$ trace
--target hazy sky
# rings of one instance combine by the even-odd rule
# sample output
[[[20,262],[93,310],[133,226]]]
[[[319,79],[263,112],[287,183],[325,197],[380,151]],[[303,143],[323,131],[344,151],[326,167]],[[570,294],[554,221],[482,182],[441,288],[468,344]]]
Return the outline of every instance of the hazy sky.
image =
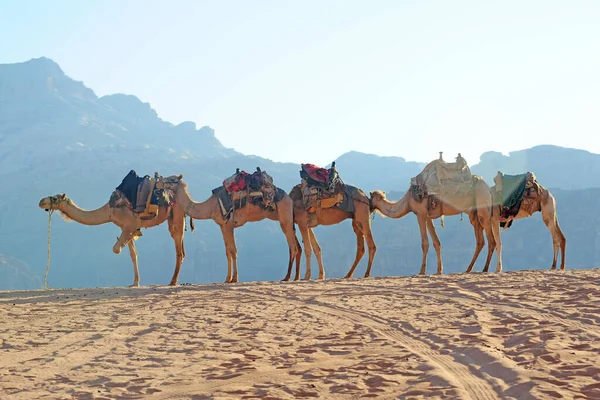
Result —
[[[0,6],[0,63],[19,62],[43,55],[57,61],[68,75],[85,83],[99,95],[128,92],[151,104],[163,119],[176,123],[188,120],[213,127],[223,144],[247,154],[256,154],[278,161],[328,163],[348,150],[403,157],[408,160],[429,161],[443,151],[449,161],[460,151],[470,164],[475,164],[484,150],[507,152],[546,143],[600,152],[600,7],[600,1],[478,1],[326,0],[267,1],[189,0],[158,1],[142,0],[52,1],[2,0]]]

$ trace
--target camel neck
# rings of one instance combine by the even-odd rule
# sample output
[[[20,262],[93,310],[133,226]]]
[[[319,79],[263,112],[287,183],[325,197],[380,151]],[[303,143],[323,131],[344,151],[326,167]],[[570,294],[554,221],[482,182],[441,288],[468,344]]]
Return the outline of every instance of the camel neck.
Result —
[[[208,219],[212,219],[214,214],[213,211],[213,205],[211,201],[212,197],[208,200],[203,202],[197,202],[191,199],[186,187],[179,186],[176,190],[175,200],[184,211],[188,215],[194,219],[203,220]]]
[[[110,207],[108,203],[97,209],[88,211],[80,208],[70,200],[61,204],[59,210],[65,214],[69,218],[79,223],[86,225],[99,225],[111,222],[110,211]]]
[[[406,215],[411,211],[410,206],[410,193],[406,193],[401,199],[396,202],[391,202],[386,199],[381,198],[373,204],[375,208],[379,210],[382,214],[390,218],[400,218]]]

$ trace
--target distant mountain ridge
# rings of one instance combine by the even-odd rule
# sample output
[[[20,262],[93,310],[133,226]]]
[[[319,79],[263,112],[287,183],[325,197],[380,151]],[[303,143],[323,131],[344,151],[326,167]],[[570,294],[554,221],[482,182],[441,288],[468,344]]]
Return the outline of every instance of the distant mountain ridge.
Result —
[[[80,207],[90,209],[102,206],[130,168],[147,175],[157,171],[164,175],[183,173],[194,199],[201,201],[238,167],[251,171],[259,166],[273,176],[277,185],[288,191],[299,182],[299,164],[278,163],[256,156],[247,156],[222,145],[209,126],[197,127],[193,121],[175,125],[161,119],[153,108],[133,95],[117,94],[99,97],[82,83],[68,77],[54,61],[44,57],[21,63],[0,65],[0,179],[8,184],[0,202],[0,251],[12,265],[27,265],[34,283],[3,271],[0,264],[0,289],[22,289],[37,285],[44,274],[46,258],[46,214],[36,207],[40,197],[66,192]],[[567,256],[576,260],[579,243],[595,243],[600,248],[595,195],[600,184],[600,155],[581,150],[542,145],[530,149],[512,152],[507,156],[494,152],[483,153],[480,163],[470,165],[472,172],[481,175],[490,185],[498,170],[511,174],[533,171],[542,185],[557,192],[559,218],[568,242]],[[131,262],[127,254],[115,255],[110,251],[119,229],[112,224],[88,227],[54,218],[52,229],[52,264],[49,280],[51,286],[75,287],[125,285],[131,282]],[[236,229],[241,280],[282,278],[287,264],[287,248],[278,224],[272,221],[261,221]],[[410,178],[418,174],[426,163],[408,162],[403,157],[381,157],[354,151],[340,155],[335,161],[342,180],[368,192],[377,189],[402,193],[408,188]],[[416,272],[412,259],[420,256],[420,245],[413,215],[398,220],[375,218],[373,227],[379,247],[373,273],[408,274]],[[182,267],[181,281],[202,282],[223,281],[227,263],[219,228],[211,221],[197,221],[197,231],[186,235],[186,259]],[[165,226],[146,230],[138,243],[142,284],[167,284],[174,264],[174,250]],[[348,220],[338,226],[316,228],[328,265],[328,276],[343,276],[354,256],[355,241]],[[447,238],[448,227],[442,232],[445,260],[449,270],[455,265],[466,263],[464,246],[455,249],[456,243],[472,243],[467,222],[458,239]],[[540,240],[551,240],[540,220],[526,233],[520,233],[519,225],[530,226],[528,220],[517,222],[505,235],[517,236],[526,250],[532,232],[539,232]],[[579,265],[590,267],[599,264],[599,251],[585,250]],[[586,215],[568,214],[572,206]],[[547,255],[541,253],[540,266],[545,267]],[[443,154],[451,162],[455,155]],[[432,159],[437,158],[437,149],[433,149]],[[392,237],[379,236],[388,231]]]

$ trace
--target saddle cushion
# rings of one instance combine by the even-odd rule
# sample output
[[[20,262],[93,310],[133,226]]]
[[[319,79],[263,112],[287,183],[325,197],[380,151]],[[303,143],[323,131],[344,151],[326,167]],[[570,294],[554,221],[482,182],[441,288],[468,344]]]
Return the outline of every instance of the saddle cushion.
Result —
[[[425,166],[422,172],[415,177],[411,179],[411,185],[418,188],[412,192],[418,192],[421,196],[425,195],[436,194],[443,190],[446,194],[454,192],[458,193],[463,192],[471,186],[472,175],[465,159],[459,154],[455,163],[446,163],[443,159],[433,160]]]
[[[246,187],[246,177],[251,175],[245,171],[240,171],[227,178],[223,181],[223,185],[228,193],[244,190]]]
[[[344,199],[344,192],[338,192],[331,196],[327,197],[323,197],[320,199],[317,198],[317,195],[309,195],[311,197],[305,198],[305,202],[311,204],[307,209],[308,213],[312,213],[316,212],[319,207],[325,209],[332,208],[342,203]]]
[[[216,196],[218,200],[221,213],[223,217],[227,220],[233,211],[245,207],[248,201],[264,209],[268,207],[275,208],[277,203],[282,200],[286,194],[284,190],[275,187],[273,198],[273,206],[267,206],[262,198],[262,192],[258,195],[252,196],[252,194],[246,191],[237,191],[230,194],[224,186],[220,186],[212,189],[212,194]]]
[[[330,170],[323,168],[317,166],[313,164],[308,163],[306,164],[301,164],[301,169],[300,173],[302,178],[308,178],[312,179],[316,183],[328,183],[330,178]]]
[[[175,194],[173,190],[169,189],[162,189],[160,190],[155,190],[155,194],[153,202],[156,201],[156,206],[172,206],[175,202]],[[113,208],[127,207],[129,209],[133,211],[134,207],[133,205],[124,193],[117,189],[115,189],[111,195],[109,202],[110,207]]]
[[[141,214],[142,219],[151,219],[157,216],[159,206],[164,205],[172,205],[174,201],[174,194],[173,190],[164,188],[162,189],[156,189],[156,179],[152,179],[147,175],[140,177],[135,170],[131,170],[123,179],[120,185],[116,187],[117,194],[114,203],[120,206],[124,205],[130,208],[135,213]],[[125,203],[120,197],[124,197],[127,201]]]
[[[306,164],[301,164],[300,176],[302,180],[306,182],[309,186],[328,191],[332,194],[334,188],[340,180],[336,169],[332,167],[328,169],[319,167],[313,164],[308,163]]]
[[[132,205],[137,203],[138,189],[139,185],[144,179],[144,177],[140,177],[135,170],[130,170],[128,174],[124,177],[120,185],[115,188],[124,195]]]
[[[336,191],[334,195],[327,197],[321,197],[320,204],[316,197],[308,197],[304,196],[306,210],[310,213],[318,212],[319,204],[321,209],[326,209],[335,208],[350,213],[355,213],[354,200],[360,201],[370,205],[370,201],[367,195],[361,190],[354,186],[344,184],[340,191]]]
[[[498,201],[501,207],[501,218],[510,220],[517,216],[521,208],[524,198],[529,197],[533,197],[539,193],[539,187],[535,175],[531,172],[515,175],[506,175],[499,171],[494,179],[495,185],[495,190],[498,197]],[[501,227],[506,228],[510,227],[512,221],[500,223]]]
[[[260,191],[264,186],[273,187],[273,178],[265,171],[258,170],[251,174],[245,171],[237,169],[239,170],[234,174],[223,181],[223,185],[229,193],[244,190],[248,188],[251,190]]]

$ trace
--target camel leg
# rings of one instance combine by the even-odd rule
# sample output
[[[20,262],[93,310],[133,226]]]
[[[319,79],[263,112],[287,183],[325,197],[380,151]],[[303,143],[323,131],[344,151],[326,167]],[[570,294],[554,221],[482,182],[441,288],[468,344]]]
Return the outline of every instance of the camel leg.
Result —
[[[566,240],[559,227],[555,216],[550,217],[543,216],[544,223],[548,228],[551,234],[553,243],[553,262],[550,270],[555,270],[557,261],[559,248],[562,250],[562,255],[561,270],[564,269],[564,247],[566,244]]]
[[[427,235],[426,221],[426,217],[421,215],[417,215],[417,219],[419,226],[421,236],[422,244],[422,263],[419,275],[426,275],[426,267],[427,255],[429,247],[429,243]]]
[[[302,251],[302,248],[298,239],[296,235],[294,235],[295,239],[296,249],[296,255],[294,259],[291,255],[290,251],[289,256],[288,270],[286,276],[281,281],[289,281],[291,277],[292,266],[295,259],[296,265],[296,272],[295,276],[294,281],[298,281],[300,272],[300,263]]]
[[[123,248],[129,244],[129,242],[142,235],[140,230],[136,228],[122,228],[121,235],[117,239],[116,243],[114,244],[112,249],[115,254],[120,254]]]
[[[557,220],[556,219],[555,230],[555,234],[558,236],[560,245],[561,253],[561,263],[560,270],[564,270],[565,268],[565,263],[566,239],[559,225]]]
[[[561,252],[561,265],[560,269],[564,271],[565,265],[565,257],[566,239],[559,226],[556,213],[556,203],[554,198],[547,190],[542,196],[541,207],[541,211],[544,223],[548,228],[551,234],[553,242],[553,251],[554,249],[553,260],[551,270],[555,270],[557,261],[559,248]]]
[[[322,257],[322,250],[317,240],[312,228],[309,229],[310,240],[310,244],[315,254],[318,263],[319,269],[319,273],[318,280],[324,280],[325,276],[324,267]]]
[[[352,223],[353,229],[356,235],[357,243],[357,249],[355,258],[354,262],[349,271],[346,275],[344,279],[348,279],[352,277],[355,270],[358,264],[364,255],[365,253],[365,248],[364,241],[365,241],[361,226],[359,226],[360,223],[353,219]]]
[[[367,244],[368,252],[368,263],[367,268],[365,272],[364,278],[368,278],[370,276],[373,262],[377,249],[376,245],[374,241],[369,220],[368,226],[363,226],[363,234],[365,238]]]
[[[280,226],[285,236],[288,243],[289,253],[289,257],[290,261],[296,258],[298,251],[299,246],[297,237],[294,230],[294,224],[292,215],[283,212],[283,209],[282,212],[278,212],[278,219],[280,223]],[[289,266],[291,268],[291,261]],[[296,261],[299,263],[299,260]]]
[[[297,237],[296,238],[296,245],[297,249],[296,258],[295,264],[296,262],[296,269],[294,279],[294,281],[299,281],[300,279],[300,265],[302,253],[302,247]]]
[[[491,220],[491,229],[492,233],[496,246],[495,248],[497,256],[497,260],[496,273],[502,272],[502,248],[500,228],[499,213],[499,209],[498,211],[493,213]]]
[[[233,224],[225,224],[220,226],[221,230],[224,241],[228,265],[228,269],[227,276],[225,283],[234,283],[238,281],[237,264],[237,250],[235,242],[234,233],[234,229]],[[232,265],[233,267],[233,276],[232,273]]]
[[[134,281],[132,285],[129,286],[131,287],[135,287],[139,286],[140,279],[139,275],[138,262],[138,256],[133,239],[128,244],[131,260],[132,258],[134,273]]]
[[[180,214],[177,210],[173,210],[173,217],[168,219],[168,226],[170,234],[174,241],[176,254],[176,263],[173,276],[169,284],[171,286],[177,285],[179,275],[181,266],[185,258],[184,241],[185,219],[185,215],[178,215]]]
[[[304,246],[305,259],[306,267],[306,271],[305,276],[303,280],[310,280],[311,276],[311,266],[312,248],[310,238],[309,229],[307,224],[298,224]]]
[[[486,237],[488,245],[488,252],[484,268],[483,267],[483,272],[487,273],[489,269],[489,267],[494,250],[496,245],[492,232],[486,232]]]
[[[488,239],[488,257],[486,261],[486,265],[484,267],[483,272],[488,272],[489,268],[489,262],[494,251],[494,249],[489,250],[492,245],[495,245],[495,250],[497,255],[497,263],[496,272],[502,272],[502,262],[501,251],[502,253],[501,236],[499,222],[498,218],[493,218],[489,220],[484,216],[479,215],[479,221],[485,231],[486,235]],[[481,210],[478,211],[478,215],[481,214]]]
[[[476,211],[469,212],[469,218],[474,230],[475,237],[476,241],[476,246],[474,254],[472,259],[465,273],[469,273],[471,272],[480,253],[483,248],[484,244],[483,229],[480,223],[479,223]],[[488,249],[488,260],[491,256]]]
[[[430,217],[426,219],[427,230],[428,230],[433,242],[434,248],[436,252],[437,258],[437,270],[436,275],[441,275],[443,271],[442,259],[441,252],[441,241],[440,241],[433,223],[433,221]]]

